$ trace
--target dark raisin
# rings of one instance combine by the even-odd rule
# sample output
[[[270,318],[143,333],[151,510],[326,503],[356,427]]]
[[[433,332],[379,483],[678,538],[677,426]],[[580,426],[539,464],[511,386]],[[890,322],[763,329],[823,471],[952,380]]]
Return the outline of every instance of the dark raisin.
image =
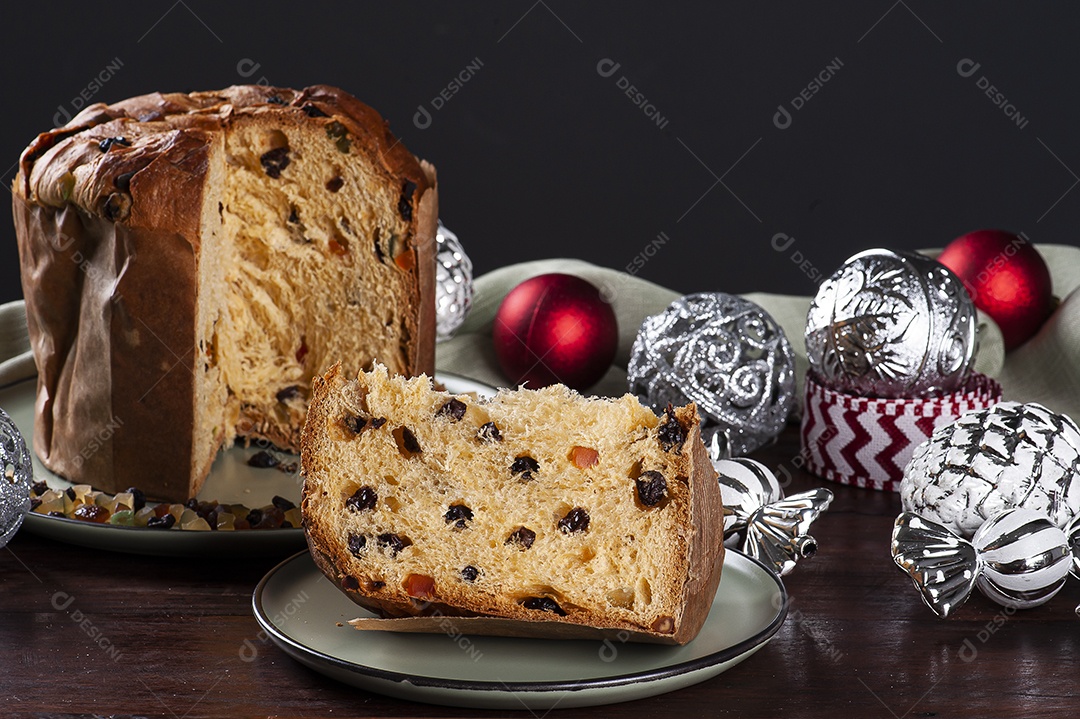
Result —
[[[65,517],[66,515],[61,511],[51,511],[49,512],[48,512],[47,516],[54,517]],[[149,527],[149,522],[148,525]]]
[[[70,487],[65,490],[65,494],[70,500],[74,501],[77,495],[72,487]]]
[[[125,192],[129,191],[130,187],[130,182],[136,171],[132,171],[128,172],[122,173],[114,178],[114,185],[119,189]]]
[[[287,521],[283,521],[281,525],[281,528],[294,528],[294,526],[291,522]]]
[[[302,109],[308,117],[314,118],[325,117],[329,117],[329,115],[311,103],[308,103],[302,106]]]
[[[32,484],[32,492],[36,495],[41,495],[45,493],[49,489],[47,483],[43,481],[39,481]]]
[[[276,95],[272,95],[267,98],[267,102],[271,104],[281,105],[285,105],[286,103],[282,98]]]
[[[269,452],[264,450],[260,450],[254,454],[247,460],[247,465],[258,468],[272,468],[280,465],[280,460]]]
[[[421,453],[422,451],[421,447],[412,431],[408,427],[403,427],[401,433],[402,444],[408,452],[414,454]]]
[[[561,531],[568,534],[578,532],[583,532],[587,530],[590,522],[590,518],[586,510],[580,507],[576,507],[569,511],[566,516],[558,521],[558,526]]]
[[[146,503],[146,497],[142,490],[135,487],[130,487],[125,491],[133,495],[133,510],[137,511],[145,507]]]
[[[467,565],[461,571],[461,576],[463,580],[469,583],[473,583],[478,577],[479,571],[475,566]]]
[[[326,125],[326,133],[328,138],[333,141],[337,149],[341,152],[347,154],[350,149],[351,142],[346,129],[341,123],[336,120]]]
[[[212,531],[217,531],[218,512],[215,510],[211,510],[204,518],[207,523]]]
[[[108,221],[117,222],[126,220],[130,214],[132,204],[132,200],[130,195],[124,192],[113,192],[104,201],[102,207],[102,213]]]
[[[360,535],[350,534],[347,541],[347,548],[352,555],[359,558],[365,550],[367,542],[367,537],[364,535]]]
[[[350,590],[355,590],[359,589],[359,584],[358,580],[354,577],[350,576],[346,576],[343,580],[342,584],[345,589]]]
[[[539,469],[539,464],[534,458],[527,456],[516,457],[510,468],[512,475],[520,475],[519,479],[524,482],[535,480],[534,473],[538,473]]]
[[[455,398],[448,401],[439,408],[436,413],[436,417],[448,417],[455,421],[459,421],[464,417],[467,408],[465,403]]]
[[[302,385],[292,385],[284,388],[275,394],[278,402],[284,403],[301,395],[302,393]]]
[[[303,364],[305,359],[309,352],[309,348],[306,342],[306,336],[301,334],[300,344],[295,353],[295,357],[298,364]]]
[[[528,609],[542,611],[556,614],[560,616],[566,616],[567,613],[552,599],[547,597],[529,597],[520,602],[522,606]]]
[[[200,503],[197,498],[192,497],[187,500],[184,504],[185,507],[196,511],[198,510]]]
[[[529,549],[534,543],[536,536],[535,532],[525,527],[520,527],[511,534],[503,544],[516,544],[522,549]]]
[[[365,418],[353,415],[345,415],[342,420],[345,427],[354,434],[359,434],[363,429],[367,422]]]
[[[418,186],[411,181],[406,180],[403,185],[398,207],[400,214],[405,221],[411,221],[413,212],[412,207],[412,198]]]
[[[667,420],[661,424],[658,433],[658,440],[664,452],[669,452],[674,448],[680,450],[686,438],[686,430],[678,421],[675,417],[672,405],[669,403],[666,410],[666,414]]]
[[[175,525],[176,519],[172,514],[166,514],[161,517],[151,517],[147,522],[146,527],[149,529],[169,529]]]
[[[375,508],[378,498],[376,491],[367,485],[361,487],[350,497],[345,501],[345,506],[352,511],[361,511],[372,510]]]
[[[494,422],[490,421],[481,426],[478,431],[477,436],[481,441],[490,442],[500,442],[504,440],[499,429]]]
[[[343,178],[339,176],[335,176],[326,182],[325,186],[328,191],[332,193],[337,193],[343,186],[344,182]]]
[[[42,504],[42,500],[37,497],[32,497],[30,503],[30,511],[33,511]]]
[[[286,145],[268,151],[260,157],[260,161],[267,175],[274,179],[278,179],[285,168],[290,164],[289,149]]]
[[[383,417],[379,417],[371,420],[371,429],[378,429],[384,425],[387,421],[387,419]]]
[[[296,208],[292,207],[290,211],[290,214],[288,218],[288,222],[292,224],[298,224],[300,220],[299,219],[298,212]]]
[[[284,512],[286,512],[297,507],[293,502],[280,496],[275,495],[272,499],[272,505],[280,509]]]
[[[472,520],[474,515],[471,509],[463,504],[451,504],[444,516],[446,524],[454,523],[457,528],[461,529],[465,529],[468,521]]]
[[[108,152],[112,146],[117,145],[125,147],[131,147],[131,142],[123,136],[116,136],[103,139],[97,144],[101,152]]]
[[[377,536],[376,540],[379,547],[388,548],[392,557],[394,557],[407,546],[411,546],[411,541],[406,537],[391,533],[385,533]]]
[[[667,489],[666,480],[660,472],[656,471],[647,471],[642,473],[636,481],[636,487],[639,499],[644,506],[655,506],[664,499],[667,494]]]
[[[378,228],[375,229],[373,241],[374,248],[377,258],[381,264],[386,264],[385,257],[381,244],[380,237],[380,233]]]

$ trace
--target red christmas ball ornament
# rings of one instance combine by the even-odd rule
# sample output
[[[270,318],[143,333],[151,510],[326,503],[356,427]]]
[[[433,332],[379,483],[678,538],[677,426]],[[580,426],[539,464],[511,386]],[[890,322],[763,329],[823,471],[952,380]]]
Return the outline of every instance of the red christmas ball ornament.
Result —
[[[497,312],[493,328],[494,347],[504,374],[515,384],[525,383],[534,388],[560,383],[582,391],[594,384],[606,373],[614,358],[618,341],[617,321],[611,305],[603,299],[595,286],[576,276],[558,273],[550,273],[531,278],[519,284],[506,295]]]
[[[1007,351],[1017,347],[1032,337],[1054,309],[1050,272],[1044,260],[1026,238],[998,230],[979,230],[958,237],[945,248],[938,260],[956,274],[967,289],[975,305],[996,321],[1002,332]]]

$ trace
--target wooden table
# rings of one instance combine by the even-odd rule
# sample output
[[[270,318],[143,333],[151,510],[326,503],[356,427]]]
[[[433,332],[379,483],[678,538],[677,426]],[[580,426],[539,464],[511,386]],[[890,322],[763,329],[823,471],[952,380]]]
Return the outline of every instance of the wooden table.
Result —
[[[951,620],[937,620],[921,602],[909,581],[890,561],[889,538],[900,500],[894,495],[830,484],[791,468],[799,447],[796,433],[790,428],[775,447],[757,454],[759,460],[791,471],[789,493],[825,484],[837,494],[832,507],[813,528],[822,550],[785,579],[791,598],[788,619],[771,643],[744,663],[711,680],[677,692],[631,703],[577,710],[557,710],[553,714],[627,718],[641,716],[839,717],[1074,716],[1080,667],[1080,623],[1073,611],[1080,598],[1080,583],[1073,580],[1047,606],[1011,614],[977,594]],[[405,702],[352,689],[307,669],[270,644],[257,641],[259,629],[251,613],[251,594],[257,582],[278,559],[231,561],[214,558],[175,560],[99,552],[61,544],[21,532],[0,555],[0,681],[3,717],[142,715],[176,717],[225,716],[467,716],[496,714]],[[240,655],[246,639],[258,649],[253,662]]]

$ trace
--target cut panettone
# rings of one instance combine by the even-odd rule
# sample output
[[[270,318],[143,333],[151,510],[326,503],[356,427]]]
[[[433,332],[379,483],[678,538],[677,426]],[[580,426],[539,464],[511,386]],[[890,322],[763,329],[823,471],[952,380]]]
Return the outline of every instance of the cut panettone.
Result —
[[[434,352],[434,239],[437,211],[434,168],[417,160],[392,136],[379,114],[339,89],[320,85],[299,90],[239,85],[217,92],[145,95],[111,105],[91,105],[64,127],[40,135],[23,154],[12,189],[31,342],[39,372],[34,448],[46,466],[69,480],[112,492],[138,485],[152,498],[181,502],[197,493],[219,448],[237,438],[266,440],[284,449],[298,450],[311,379],[337,360],[354,372],[378,360],[400,374],[431,372]]]
[[[699,419],[693,405],[671,410],[659,419],[629,394],[619,399],[586,398],[562,386],[501,392],[487,401],[434,390],[426,377],[398,378],[379,366],[348,381],[338,366],[316,381],[302,441],[302,466],[305,478],[302,512],[312,556],[325,574],[357,603],[390,618],[439,613],[509,619],[512,635],[583,636],[566,627],[625,631],[637,640],[684,644],[697,634],[712,605],[723,557],[720,489],[700,437]]]

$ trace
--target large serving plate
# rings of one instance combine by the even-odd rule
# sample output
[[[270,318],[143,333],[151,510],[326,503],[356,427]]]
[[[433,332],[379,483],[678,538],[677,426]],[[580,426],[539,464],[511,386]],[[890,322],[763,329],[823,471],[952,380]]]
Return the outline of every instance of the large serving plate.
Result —
[[[301,528],[230,531],[209,531],[161,530],[92,523],[74,519],[29,513],[24,522],[24,530],[60,541],[98,549],[159,556],[282,556],[305,546]],[[207,480],[196,498],[207,501],[214,500],[224,503],[241,503],[251,508],[264,507],[277,495],[299,504],[303,481],[298,472],[288,474],[274,469],[260,469],[249,466],[246,461],[258,449],[235,446],[218,454]],[[30,446],[33,432],[35,380],[30,379],[0,389],[0,405],[11,417]],[[436,377],[451,393],[494,394],[493,388],[462,377],[437,372]],[[33,462],[35,481],[46,481],[50,488],[65,489],[72,484],[46,469],[35,455]],[[284,463],[298,462],[298,457],[282,453]]]
[[[787,594],[780,579],[760,563],[736,551],[728,550],[719,588],[704,627],[696,639],[682,647],[624,643],[615,640],[546,640],[460,635],[450,617],[444,623],[445,634],[416,634],[356,630],[346,623],[357,616],[374,616],[356,605],[323,576],[306,551],[289,558],[270,571],[257,586],[253,598],[255,617],[271,639],[291,657],[324,675],[364,690],[417,701],[475,708],[536,711],[624,702],[665,693],[710,679],[752,656],[778,631],[786,616]]]

